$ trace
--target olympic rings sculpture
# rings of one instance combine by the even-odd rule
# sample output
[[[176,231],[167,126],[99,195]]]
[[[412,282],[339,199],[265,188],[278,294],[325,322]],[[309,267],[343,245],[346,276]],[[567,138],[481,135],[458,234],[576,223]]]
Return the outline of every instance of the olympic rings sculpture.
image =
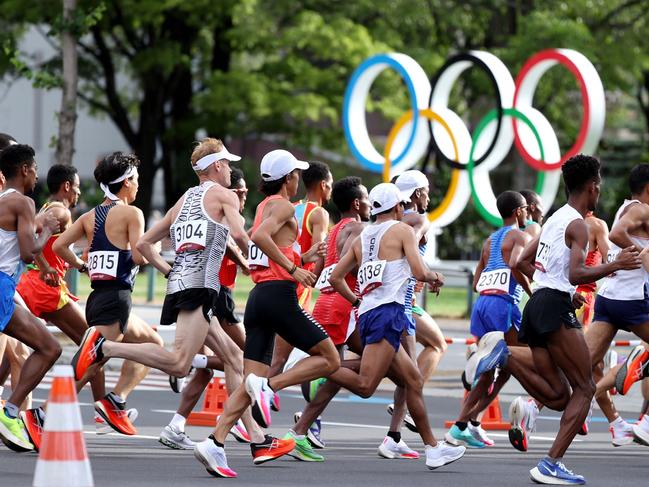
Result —
[[[547,208],[552,205],[559,186],[561,164],[579,152],[591,154],[596,150],[603,131],[605,118],[605,97],[602,82],[593,64],[582,53],[567,49],[548,49],[535,54],[526,61],[515,81],[502,61],[486,51],[470,51],[450,57],[429,81],[420,65],[409,56],[398,53],[381,54],[368,58],[353,73],[345,93],[343,112],[343,126],[347,143],[354,157],[368,170],[383,173],[384,181],[412,167],[432,148],[452,167],[451,180],[444,199],[428,216],[434,227],[443,227],[454,221],[463,211],[471,196],[482,218],[494,225],[502,225],[488,173],[505,159],[513,144],[527,164],[537,171],[536,191],[540,194]],[[556,135],[548,119],[533,106],[533,97],[540,80],[549,69],[558,64],[568,69],[578,81],[581,93],[583,117],[576,142],[562,155]],[[365,107],[371,86],[380,73],[387,69],[393,69],[401,76],[408,90],[412,108],[397,121],[389,132],[383,155],[373,146],[366,124]],[[452,88],[463,72],[473,66],[485,71],[494,89],[497,106],[477,124],[472,134],[460,116],[447,106]]]

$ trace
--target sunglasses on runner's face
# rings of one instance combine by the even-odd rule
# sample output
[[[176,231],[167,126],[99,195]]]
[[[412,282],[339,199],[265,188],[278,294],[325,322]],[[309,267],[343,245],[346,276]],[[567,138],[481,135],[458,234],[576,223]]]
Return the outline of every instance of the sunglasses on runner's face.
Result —
[[[234,192],[237,194],[245,194],[249,191],[248,190],[247,188],[236,188],[230,190]]]

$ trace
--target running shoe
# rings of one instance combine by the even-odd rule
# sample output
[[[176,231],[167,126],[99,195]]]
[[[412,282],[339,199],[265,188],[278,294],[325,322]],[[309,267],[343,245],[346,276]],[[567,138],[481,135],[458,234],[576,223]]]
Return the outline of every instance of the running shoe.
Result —
[[[273,411],[275,412],[279,412],[280,410],[280,399],[279,395],[276,391],[272,397],[270,406]]]
[[[465,389],[470,391],[475,380],[475,376],[476,370],[478,364],[477,345],[473,344],[467,349],[467,362],[464,370],[462,374],[462,381]]]
[[[137,430],[130,421],[128,413],[125,407],[125,403],[121,403],[115,400],[111,392],[102,399],[95,402],[95,410],[106,422],[110,427],[119,433],[126,435],[133,435],[137,434]]]
[[[639,345],[634,348],[629,356],[618,371],[616,376],[615,385],[616,389],[619,394],[625,395],[636,381],[643,379],[649,372],[649,367],[646,366],[649,361],[649,353],[643,345]]]
[[[547,459],[543,459],[538,463],[536,467],[530,470],[530,474],[531,478],[534,482],[542,484],[563,485],[584,485],[586,482],[583,476],[574,474],[572,471],[568,470],[562,462],[558,462],[554,463]]]
[[[538,407],[532,399],[526,400],[519,396],[510,404],[509,413],[511,427],[509,431],[509,440],[513,447],[522,452],[526,452],[528,445],[528,433],[534,432],[536,425],[536,420],[539,412]]]
[[[578,434],[582,436],[584,436],[588,435],[589,429],[589,425],[592,418],[593,409],[595,401],[595,399],[593,398],[590,405],[588,413],[586,419],[579,430],[578,429]]]
[[[646,446],[649,446],[649,415],[644,415],[643,419],[636,424],[632,426],[635,441]]]
[[[418,431],[415,423],[414,420],[409,413],[406,413],[406,414],[403,421],[405,426],[411,431],[415,433],[418,433]],[[394,411],[394,404],[392,403],[387,406],[387,412],[391,415],[393,415]]]
[[[397,443],[393,438],[386,436],[378,449],[378,455],[383,458],[390,459],[396,459],[400,458],[407,459],[419,459],[419,453],[411,449],[402,439]]]
[[[476,440],[481,441],[485,446],[490,447],[495,445],[495,443],[492,439],[488,437],[485,430],[483,429],[481,425],[477,426],[472,425],[469,421],[468,426],[468,430]]]
[[[24,412],[21,412],[21,417],[28,437],[37,453],[40,449],[42,439],[44,423],[44,413],[38,411],[38,408],[29,409]],[[41,414],[43,414],[43,418],[41,418]]]
[[[173,392],[178,393],[182,393],[189,379],[189,376],[195,368],[191,367],[190,368],[188,375],[184,377],[169,376],[169,383],[171,388]]]
[[[452,446],[443,441],[438,441],[436,448],[426,444],[426,464],[429,469],[432,470],[454,462],[460,459],[465,453],[467,449],[463,446]]]
[[[486,446],[484,442],[475,438],[469,430],[468,428],[461,430],[455,423],[445,435],[446,442],[452,445],[459,446],[465,446],[469,448],[483,448]]]
[[[483,373],[504,365],[509,355],[509,350],[504,340],[504,334],[501,332],[489,332],[481,338],[478,346],[478,350],[475,354],[476,366],[472,384],[475,385]],[[466,374],[468,380],[470,374]]]
[[[318,417],[310,426],[307,432],[307,438],[313,447],[317,449],[324,449],[326,445],[325,444],[321,437],[321,433],[322,429],[321,424],[321,417]],[[297,423],[302,415],[302,412],[295,412],[294,415],[294,422]]]
[[[271,425],[270,402],[274,393],[268,385],[268,380],[263,377],[259,377],[251,373],[246,377],[245,384],[245,388],[251,399],[251,409],[253,417],[258,424],[263,428],[267,428]]]
[[[80,380],[84,375],[89,367],[94,364],[100,362],[103,358],[101,347],[105,339],[95,327],[90,327],[84,334],[79,347],[72,359],[71,364],[74,370],[75,380]]]
[[[33,451],[35,446],[30,442],[24,426],[23,422],[19,417],[15,418],[10,418],[2,407],[0,410],[0,440],[10,449],[18,452]]]
[[[224,448],[216,446],[213,440],[209,438],[202,442],[196,443],[194,450],[194,455],[197,460],[203,464],[208,472],[215,477],[232,478],[237,477],[237,473],[229,468],[227,464],[227,460]]]
[[[628,445],[634,443],[634,432],[633,427],[634,426],[623,420],[621,423],[609,427],[609,430],[612,436],[612,440],[611,441],[614,447],[619,447]]]
[[[291,438],[279,439],[266,434],[264,443],[251,443],[250,446],[253,458],[253,463],[257,465],[274,460],[282,456],[290,453],[295,448],[295,441]]]
[[[234,437],[237,442],[242,443],[250,443],[250,437],[242,421],[239,419],[230,430],[230,434]]]
[[[307,402],[311,402],[315,397],[319,388],[326,382],[326,378],[319,378],[309,381],[305,382],[301,384],[301,389],[303,396]]]
[[[290,440],[294,442],[294,448],[287,454],[290,456],[301,461],[314,462],[321,462],[325,460],[323,456],[314,451],[313,447],[306,437],[299,439],[293,430],[289,430],[283,439],[286,441]]]
[[[193,450],[197,444],[191,440],[185,432],[178,429],[174,426],[167,424],[160,434],[158,442],[172,449],[183,450]]]
[[[96,435],[103,435],[111,433],[113,430],[99,414],[95,411],[95,417]],[[139,414],[138,410],[135,408],[131,408],[127,410],[128,418],[132,424],[136,420]]]

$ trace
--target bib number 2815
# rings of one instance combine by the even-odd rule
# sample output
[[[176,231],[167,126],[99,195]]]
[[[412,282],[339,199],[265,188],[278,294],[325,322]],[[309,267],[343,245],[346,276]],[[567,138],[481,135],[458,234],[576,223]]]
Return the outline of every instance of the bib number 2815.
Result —
[[[117,275],[117,271],[119,252],[115,251],[95,251],[88,254],[88,271],[91,281],[104,280],[115,280]]]
[[[363,295],[381,286],[383,275],[386,265],[386,260],[378,260],[376,261],[368,261],[360,266],[357,277],[360,294]]]

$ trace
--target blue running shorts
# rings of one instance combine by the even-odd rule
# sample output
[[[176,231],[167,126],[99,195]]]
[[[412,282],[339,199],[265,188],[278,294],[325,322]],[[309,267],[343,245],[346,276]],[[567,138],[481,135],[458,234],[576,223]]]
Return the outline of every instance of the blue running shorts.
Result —
[[[479,339],[488,332],[499,331],[506,333],[513,325],[518,332],[521,322],[521,313],[518,306],[503,297],[495,295],[480,295],[473,308],[470,323],[470,332]]]
[[[593,322],[603,322],[611,324],[617,328],[628,331],[632,331],[633,326],[649,322],[649,298],[637,300],[615,300],[597,294],[595,302]]]
[[[12,277],[0,271],[0,332],[4,331],[14,312],[15,305],[13,299],[14,297],[16,284]]]
[[[400,344],[401,334],[409,327],[409,322],[403,305],[394,302],[381,305],[366,312],[359,316],[358,321],[358,327],[363,346],[379,342],[384,339],[386,340],[398,351]]]

